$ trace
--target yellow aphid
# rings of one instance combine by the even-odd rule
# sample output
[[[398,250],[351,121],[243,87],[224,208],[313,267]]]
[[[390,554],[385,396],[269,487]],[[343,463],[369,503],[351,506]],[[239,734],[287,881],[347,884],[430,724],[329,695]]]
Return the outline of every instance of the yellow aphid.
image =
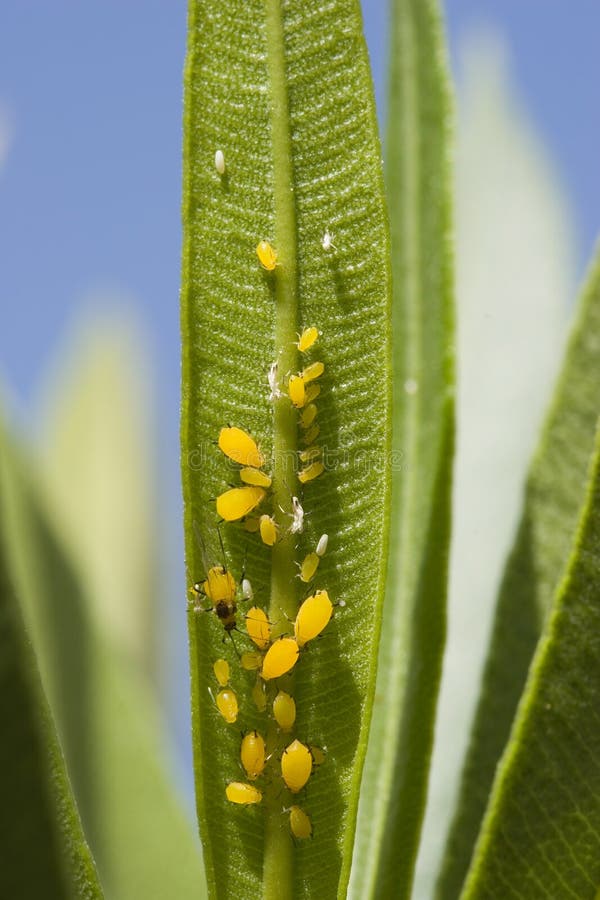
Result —
[[[312,756],[308,747],[296,739],[283,751],[281,762],[282,777],[288,789],[293,793],[297,793],[305,786],[311,775],[313,766],[313,761]]]
[[[299,338],[298,345],[299,352],[305,352],[313,346],[319,337],[319,332],[315,326],[305,328]]]
[[[257,804],[261,802],[262,798],[262,793],[255,786],[239,782],[232,782],[226,786],[226,796],[229,801],[236,804],[244,805]]]
[[[288,382],[288,394],[293,405],[297,408],[301,408],[305,405],[306,399],[306,393],[304,379],[299,375],[291,375]]]
[[[296,716],[296,705],[293,697],[283,691],[279,691],[273,702],[273,714],[276,721],[281,730],[285,732],[291,731],[295,722]]]
[[[293,837],[300,840],[312,837],[312,827],[310,817],[299,807],[294,805],[289,808],[290,818],[289,817],[290,829]]]
[[[303,469],[298,472],[298,480],[303,484],[310,482],[323,473],[324,469],[324,464],[320,461],[315,461]]]
[[[267,488],[271,486],[272,481],[271,477],[259,469],[249,467],[245,467],[240,470],[240,475],[241,481],[248,485],[257,486]]]
[[[211,602],[216,606],[219,602],[223,601],[231,603],[235,598],[236,588],[236,584],[235,580],[231,574],[224,566],[218,565],[210,568],[207,574],[207,578],[202,584],[202,591]]]
[[[230,489],[219,496],[216,501],[216,509],[219,516],[224,520],[230,522],[236,521],[248,515],[255,507],[261,503],[265,496],[265,491],[262,487],[249,486],[245,486],[240,488],[234,488]]]
[[[303,582],[307,583],[311,581],[315,574],[319,565],[320,559],[316,552],[310,552],[304,559],[300,568],[300,577]]]
[[[255,468],[261,468],[264,464],[264,458],[259,450],[255,440],[246,432],[242,428],[228,426],[221,429],[218,440],[218,445],[222,452],[229,458],[243,466],[251,466]]]
[[[230,689],[224,689],[218,692],[216,699],[216,704],[219,711],[228,724],[232,724],[236,722],[238,714],[238,702],[235,693]]]
[[[277,266],[277,252],[267,240],[261,240],[255,249],[260,263],[266,270],[271,271]]]
[[[281,637],[272,644],[267,652],[263,661],[262,676],[263,680],[271,680],[282,676],[288,672],[293,668],[297,661],[299,653],[299,648],[295,639],[290,637]]]
[[[266,614],[260,607],[253,607],[248,610],[245,617],[246,627],[248,635],[258,648],[262,650],[266,649],[270,642],[271,628]]]
[[[263,681],[259,678],[258,678],[253,688],[251,693],[253,701],[258,711],[262,713],[266,710],[267,701],[266,698],[266,687]]]
[[[333,607],[326,590],[321,590],[306,599],[299,608],[294,627],[296,641],[299,647],[303,646],[309,641],[315,638],[324,630],[331,618],[333,611]]]
[[[320,457],[322,453],[322,448],[317,445],[313,445],[305,450],[299,452],[299,458],[304,464]]]
[[[272,517],[265,514],[261,516],[259,522],[260,535],[264,544],[268,546],[274,546],[277,540],[278,530],[277,524]]]
[[[318,412],[317,407],[313,402],[304,408],[304,409],[300,416],[300,425],[305,429],[309,428],[314,421]]]
[[[321,766],[325,761],[325,753],[323,749],[313,745],[311,745],[309,749],[313,758],[313,762],[315,766]]]
[[[250,517],[245,520],[243,524],[244,524],[244,529],[250,533],[256,533],[259,529],[259,519],[255,517]]]
[[[242,653],[240,660],[242,666],[245,670],[250,671],[260,669],[262,664],[262,655],[256,651],[250,651]]]
[[[213,665],[213,670],[216,678],[220,686],[224,687],[229,683],[230,672],[229,663],[223,659],[217,659]]]
[[[265,760],[266,750],[264,738],[255,730],[244,735],[241,745],[240,754],[242,765],[246,772],[247,776],[250,780],[254,780],[262,774],[265,766]]]
[[[306,431],[302,439],[303,444],[306,446],[312,445],[317,438],[320,432],[320,428],[318,424],[313,424],[311,428]]]
[[[311,384],[306,388],[305,397],[305,403],[307,404],[312,402],[320,395],[321,391],[321,386],[317,384]]]
[[[206,580],[201,583],[195,583],[189,591],[197,597],[204,595],[211,601],[214,611],[224,628],[229,632],[235,628],[236,622],[236,605],[235,601],[236,583],[232,575],[222,566],[214,566],[209,569]]]
[[[301,373],[305,383],[306,384],[318,378],[323,374],[325,367],[323,363],[318,361],[308,365]]]

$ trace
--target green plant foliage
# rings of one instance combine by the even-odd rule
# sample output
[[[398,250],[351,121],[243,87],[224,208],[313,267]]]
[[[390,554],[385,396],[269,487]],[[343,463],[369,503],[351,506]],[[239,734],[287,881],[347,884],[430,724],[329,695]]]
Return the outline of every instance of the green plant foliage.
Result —
[[[166,772],[157,711],[142,682],[100,632],[89,615],[87,595],[52,526],[51,516],[41,506],[25,462],[7,448],[0,473],[1,515],[7,524],[6,543],[14,578],[58,732],[86,834],[92,848],[104,890],[109,897],[199,898],[203,877],[197,842]]]
[[[279,739],[249,698],[253,677],[243,672],[216,616],[190,611],[193,730],[198,810],[210,893],[218,897],[344,897],[349,871],[359,786],[373,692],[377,641],[383,585],[390,473],[389,249],[372,93],[358,5],[354,0],[335,0],[325,6],[316,0],[236,4],[234,16],[226,5],[192,0],[186,80],[184,199],[185,238],[182,305],[183,359],[183,474],[189,583],[203,579],[207,566],[194,525],[205,543],[210,564],[226,562],[238,578],[244,566],[259,605],[267,608],[276,628],[287,631],[302,593],[296,565],[324,532],[329,534],[329,548],[313,584],[347,604],[297,662],[292,690],[298,706],[297,735],[327,749],[325,762],[312,776],[302,803],[313,818],[314,840],[307,845],[293,846],[283,808],[290,799],[276,775],[264,784],[264,803],[252,809],[232,807],[225,799],[225,784],[239,778],[240,731],[256,727]],[[273,495],[263,505],[278,521],[281,539],[271,551],[237,525],[222,526],[226,560],[219,549],[214,501],[238,475],[213,443],[227,423],[248,429],[258,439],[273,476]],[[286,396],[270,403],[267,376],[270,364],[278,359],[280,381],[302,366],[294,341],[304,325],[315,325],[323,332],[310,358],[326,363],[317,415],[327,470],[301,492],[296,476],[297,417]],[[211,663],[222,654],[229,660],[241,710],[236,726],[224,725],[207,690],[216,686]],[[277,249],[280,264],[271,273],[260,269],[254,248],[265,238]],[[307,514],[304,533],[289,535],[292,493],[300,495]],[[218,175],[214,161],[216,149],[224,151],[225,175]],[[332,233],[334,248],[322,247],[325,231]],[[248,641],[236,635],[241,649]]]
[[[113,643],[147,675],[156,680],[156,616],[158,576],[156,473],[149,411],[152,388],[143,330],[134,318],[123,313],[98,312],[81,317],[56,355],[55,370],[43,384],[39,418],[42,424],[37,457],[40,486],[47,496],[60,536],[77,565],[91,603],[91,613],[108,633]]]
[[[394,467],[390,564],[380,649],[376,702],[362,791],[352,884],[352,897],[409,896],[424,807],[435,712],[445,634],[445,610],[453,441],[453,334],[452,269],[449,245],[450,211],[448,176],[448,85],[437,1],[397,0],[393,5],[390,96],[386,172],[391,223],[394,283]]]
[[[83,833],[54,725],[42,687],[33,652],[25,631],[18,595],[15,590],[6,537],[9,521],[0,514],[0,693],[0,720],[2,724],[2,739],[0,747],[0,838],[2,849],[2,864],[0,868],[0,897],[46,897],[50,900],[101,900],[102,894],[91,854]],[[4,484],[7,453],[5,434],[0,430],[0,485]],[[4,512],[3,493],[0,487],[0,507]]]
[[[600,688],[600,431],[596,438],[589,483],[573,549],[544,635],[535,656],[508,747],[500,766],[462,898],[472,900],[494,896],[595,898],[600,876],[600,732],[598,725]]]
[[[486,665],[481,696],[462,782],[459,804],[450,835],[436,896],[443,900],[459,895],[489,795],[497,763],[505,747],[530,664],[549,606],[553,592],[566,565],[575,529],[589,457],[592,452],[600,392],[600,258],[597,258],[590,273],[541,441],[531,467],[526,488],[523,514],[501,585],[490,651]]]

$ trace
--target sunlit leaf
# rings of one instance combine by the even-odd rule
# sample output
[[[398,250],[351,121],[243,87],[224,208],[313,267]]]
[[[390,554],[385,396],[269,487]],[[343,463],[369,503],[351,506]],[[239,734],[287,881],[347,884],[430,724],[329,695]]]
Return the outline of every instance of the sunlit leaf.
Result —
[[[186,82],[183,311],[183,471],[189,584],[205,577],[207,565],[193,523],[207,546],[208,564],[227,563],[238,579],[243,568],[254,586],[256,603],[268,610],[277,630],[289,630],[302,590],[297,565],[325,532],[330,544],[313,584],[346,604],[298,661],[292,689],[298,706],[297,736],[327,749],[325,761],[313,775],[300,801],[313,818],[314,838],[309,846],[293,846],[284,809],[291,801],[278,773],[278,753],[284,744],[268,716],[257,713],[249,696],[254,676],[244,674],[216,616],[190,611],[193,724],[198,809],[209,885],[213,895],[268,898],[344,896],[349,871],[359,786],[373,693],[378,629],[383,588],[390,471],[389,250],[371,86],[358,6],[354,0],[248,2],[234,7],[192,0]],[[282,538],[271,551],[237,525],[222,526],[226,560],[219,549],[214,501],[239,476],[213,443],[225,424],[248,428],[260,443],[274,486],[260,510],[274,514]],[[295,342],[302,326],[316,326],[323,333],[308,358],[326,363],[317,405],[325,473],[302,489],[296,477],[297,417],[286,396],[270,403],[267,373],[277,359],[281,383],[302,365]],[[239,779],[240,730],[269,730],[269,749],[277,748],[269,763],[263,803],[254,809],[233,808],[225,799],[226,782]],[[236,726],[227,726],[214,708],[208,690],[217,688],[211,664],[222,654],[229,659],[241,710]],[[278,265],[271,273],[261,268],[254,248],[267,239],[278,253]],[[292,495],[298,495],[307,515],[303,534],[290,535]],[[214,167],[217,149],[224,153],[224,176]],[[249,644],[243,636],[234,635],[242,650]]]

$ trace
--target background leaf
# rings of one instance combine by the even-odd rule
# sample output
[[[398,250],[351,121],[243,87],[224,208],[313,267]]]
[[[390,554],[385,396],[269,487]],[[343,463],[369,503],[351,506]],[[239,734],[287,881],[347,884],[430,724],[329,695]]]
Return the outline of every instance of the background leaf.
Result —
[[[561,358],[575,287],[570,210],[547,150],[523,106],[514,78],[508,51],[496,32],[473,30],[459,46],[455,167],[457,310],[457,444],[453,496],[453,517],[447,637],[428,800],[414,886],[415,899],[431,900],[456,796],[489,637],[498,585],[521,513],[523,488],[529,461]]]
[[[201,897],[204,881],[197,842],[167,772],[161,726],[155,704],[139,676],[95,626],[88,609],[89,600],[75,569],[56,536],[50,514],[41,505],[26,464],[7,452],[1,472],[2,515],[9,524],[7,550],[55,720],[86,833],[92,847],[106,896],[160,898],[171,895],[183,898]]]
[[[102,894],[91,854],[84,836],[51,715],[41,684],[32,648],[26,635],[18,597],[15,591],[6,540],[10,523],[4,515],[0,515],[0,699],[0,719],[2,723],[2,739],[0,753],[0,837],[2,847],[2,865],[0,869],[0,896],[14,899],[36,897],[100,900]],[[5,479],[7,448],[4,430],[0,427],[0,496]],[[4,505],[0,499],[0,510],[4,513]]]
[[[597,724],[600,696],[600,431],[596,438],[588,488],[574,546],[544,638],[538,648],[506,752],[499,767],[493,791],[462,898],[466,900],[489,897],[501,890],[504,896],[594,898],[600,878],[600,731]]]
[[[600,258],[597,257],[588,278],[562,370],[540,443],[528,476],[522,517],[501,585],[490,650],[486,664],[482,689],[461,786],[459,804],[447,845],[446,855],[436,895],[445,900],[459,895],[489,794],[497,763],[506,744],[534,650],[545,620],[552,594],[565,567],[574,533],[589,458],[593,445],[600,387]]]
[[[77,562],[95,619],[125,655],[148,677],[157,680],[156,626],[159,553],[156,540],[158,513],[153,496],[157,481],[154,453],[155,442],[149,412],[152,386],[142,325],[124,311],[107,312],[99,297],[97,310],[84,313],[73,327],[57,353],[53,371],[44,381],[40,407],[39,463],[41,470],[40,486],[47,495],[61,537]]]
[[[224,784],[239,776],[239,731],[268,725],[251,706],[249,686],[215,616],[189,613],[197,799],[210,890],[217,896],[322,897],[344,896],[349,870],[358,792],[374,683],[374,663],[383,585],[389,477],[389,251],[372,94],[358,6],[353,0],[236,3],[235,13],[222,5],[192,1],[186,81],[185,239],[183,285],[183,468],[189,584],[206,571],[192,525],[196,521],[215,562],[220,561],[213,498],[232,480],[232,471],[212,443],[226,423],[244,426],[256,436],[273,467],[276,500],[272,508],[285,534],[294,484],[293,459],[296,425],[285,398],[271,407],[266,380],[269,364],[278,358],[281,377],[299,368],[294,342],[301,325],[316,325],[323,331],[313,358],[325,361],[318,419],[328,470],[302,493],[308,523],[296,549],[288,535],[275,549],[274,581],[270,583],[269,551],[238,528],[223,528],[227,562],[238,577],[244,563],[259,605],[269,606],[279,628],[287,627],[281,611],[292,617],[300,594],[295,565],[324,531],[331,541],[315,584],[346,602],[320,642],[299,660],[293,691],[298,705],[297,732],[303,739],[327,747],[326,763],[313,775],[303,802],[313,818],[315,838],[310,846],[291,846],[279,779],[269,788],[263,809],[234,809],[225,801]],[[228,730],[211,703],[207,688],[214,685],[212,661],[223,654],[229,658],[242,707],[237,726]],[[259,269],[254,247],[266,237],[279,251],[280,265],[270,276]],[[224,152],[227,173],[221,178],[213,167],[216,148]],[[321,245],[326,228],[332,232],[335,247],[328,251]]]
[[[437,3],[418,0],[397,0],[392,5],[391,79],[386,171],[391,220],[394,284],[394,472],[390,563],[379,662],[376,701],[362,792],[351,891],[351,897],[409,896],[425,800],[437,694],[445,634],[445,609],[453,440],[453,323],[451,258],[449,248],[450,209],[447,160],[449,104],[446,65]]]

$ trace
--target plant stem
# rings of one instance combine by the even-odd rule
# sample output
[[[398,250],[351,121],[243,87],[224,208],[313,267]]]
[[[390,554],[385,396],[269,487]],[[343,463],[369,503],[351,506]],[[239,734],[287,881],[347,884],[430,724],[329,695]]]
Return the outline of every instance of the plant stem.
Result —
[[[298,328],[297,240],[290,129],[285,64],[285,52],[281,0],[265,0],[269,74],[271,86],[275,222],[275,242],[279,263],[273,274],[275,290],[275,338],[280,376],[296,371],[298,364],[295,342]],[[295,568],[295,549],[293,536],[289,534],[292,486],[296,482],[295,461],[297,445],[297,426],[295,410],[286,398],[279,398],[274,405],[273,476],[274,516],[279,526],[280,538],[272,550],[271,596],[269,617],[282,630],[285,617],[292,618],[296,613]],[[288,900],[292,895],[292,843],[281,812],[281,796],[275,788],[265,796],[266,813],[263,894],[264,900]]]

